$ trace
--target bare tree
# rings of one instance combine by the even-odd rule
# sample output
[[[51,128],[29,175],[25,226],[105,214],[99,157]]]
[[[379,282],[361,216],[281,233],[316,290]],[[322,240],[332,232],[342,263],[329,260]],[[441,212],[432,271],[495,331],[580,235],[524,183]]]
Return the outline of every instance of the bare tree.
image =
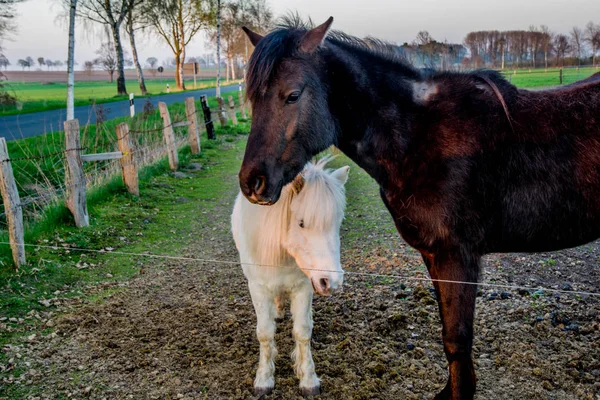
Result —
[[[544,53],[544,61],[545,69],[549,68],[548,67],[548,55],[551,49],[552,42],[553,38],[553,34],[551,30],[549,29],[547,25],[541,25],[540,30],[543,34],[541,46]]]
[[[86,74],[89,77],[91,77],[92,72],[94,69],[96,64],[95,61],[85,61],[84,64],[84,70]]]
[[[600,48],[600,25],[595,24],[591,21],[585,26],[585,34],[584,39],[590,46],[592,50],[592,65],[595,66],[596,64],[596,57],[597,53]]]
[[[8,59],[4,54],[0,54],[0,68],[3,67],[4,67],[5,71],[7,67],[8,66],[10,65],[10,61]]]
[[[27,60],[23,59],[19,59],[17,62],[17,64],[22,68],[23,72],[25,68],[30,66]]]
[[[570,34],[570,41],[571,47],[577,59],[578,66],[582,65],[581,64],[581,53],[583,45],[583,31],[577,27],[573,27],[569,34]]]
[[[14,23],[13,20],[16,14],[13,6],[23,1],[24,0],[0,0],[0,41],[8,37],[13,33],[17,31],[17,27]]]
[[[69,29],[67,69],[67,104],[66,119],[70,120],[74,119],[74,66],[75,62],[74,58],[75,44],[75,24],[77,4],[77,0],[69,0]]]
[[[245,25],[243,4],[244,0],[233,0],[225,3],[221,5],[220,20],[220,31],[214,30],[211,32],[210,39],[218,46],[222,49],[225,54],[226,62],[226,80],[235,79],[234,58],[240,51],[244,36],[243,32],[240,28]],[[220,44],[218,42],[220,36]]]
[[[504,70],[505,64],[505,48],[507,41],[505,37],[503,35],[499,40],[498,38],[498,43],[500,47],[501,59],[501,69]]]
[[[137,23],[143,19],[140,14],[141,10],[141,3],[133,7],[130,8],[125,21],[125,30],[129,36],[133,59],[133,63],[135,66],[137,72],[138,82],[142,95],[147,95],[147,90],[143,74],[143,71],[139,61],[135,39],[135,31],[138,30],[143,29],[144,26]]]
[[[124,72],[124,52],[121,40],[121,35],[120,30],[123,23],[128,14],[130,9],[140,4],[143,0],[79,0],[79,5],[76,11],[77,15],[87,20],[95,22],[109,28],[112,34],[112,39],[116,53],[116,68],[118,72],[117,79],[117,91],[119,95],[123,95],[127,94]]]
[[[108,42],[102,44],[100,48],[96,52],[99,57],[93,62],[101,67],[106,71],[107,71],[110,77],[110,82],[113,83],[114,77],[114,73],[118,67],[118,63],[116,54],[115,47],[112,42]]]
[[[564,66],[564,60],[565,54],[569,51],[570,47],[569,40],[567,36],[563,34],[559,34],[555,36],[553,43],[556,52],[557,62],[557,66]],[[562,58],[562,64],[560,61]]]
[[[176,71],[176,85],[178,89],[185,89],[183,70],[186,47],[197,32],[204,28],[208,27],[214,15],[214,8],[212,0],[145,0],[142,13],[144,17],[144,22],[152,27],[156,34],[164,40],[172,50],[175,59]]]

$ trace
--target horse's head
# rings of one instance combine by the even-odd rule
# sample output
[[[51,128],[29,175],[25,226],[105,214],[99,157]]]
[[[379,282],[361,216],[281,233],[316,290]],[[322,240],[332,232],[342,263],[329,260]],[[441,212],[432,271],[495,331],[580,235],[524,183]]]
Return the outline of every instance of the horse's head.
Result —
[[[252,125],[242,166],[239,175],[241,191],[253,203],[271,205],[279,199],[283,186],[292,181],[312,157],[335,143],[334,122],[328,109],[326,86],[323,82],[322,56],[320,47],[333,20],[329,18],[325,23],[313,29],[293,28],[277,29],[264,37],[247,29],[243,28],[251,41],[256,47],[249,61],[247,75],[247,96],[251,103],[253,112]]]
[[[326,159],[314,165],[309,164],[305,171],[292,182],[292,189],[296,193],[292,198],[290,206],[290,221],[285,241],[283,245],[289,254],[293,257],[300,268],[309,278],[316,293],[320,295],[329,295],[333,291],[342,287],[343,281],[343,272],[340,261],[340,227],[344,216],[345,200],[345,194],[344,185],[348,177],[349,167],[346,166],[332,172],[323,169]]]

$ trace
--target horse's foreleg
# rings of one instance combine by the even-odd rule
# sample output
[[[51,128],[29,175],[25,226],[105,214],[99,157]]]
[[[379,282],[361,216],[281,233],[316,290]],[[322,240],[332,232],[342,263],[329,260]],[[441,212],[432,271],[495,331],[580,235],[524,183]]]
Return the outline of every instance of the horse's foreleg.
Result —
[[[458,400],[473,399],[475,391],[476,380],[471,355],[473,336],[473,325],[477,285],[471,284],[460,284],[440,281],[477,282],[479,267],[479,257],[474,256],[466,260],[456,254],[448,253],[442,253],[433,255],[423,255],[436,290],[443,328],[442,333],[445,353],[449,364],[449,377],[446,387],[434,398]]]
[[[312,312],[312,305],[313,289],[308,281],[300,288],[291,295],[291,310],[293,317],[293,336],[295,340],[295,348],[291,355],[294,362],[294,369],[300,381],[300,388],[303,396],[311,396],[320,394],[320,381],[317,377],[311,352],[311,341],[313,325]]]
[[[249,286],[251,295],[257,318],[257,325],[256,330],[257,336],[260,346],[259,362],[254,383],[254,389],[257,396],[270,393],[274,387],[274,373],[275,369],[274,360],[277,354],[275,342],[275,332],[276,328],[275,321],[275,316],[276,312],[275,307],[274,295],[259,285],[254,285],[250,283]]]

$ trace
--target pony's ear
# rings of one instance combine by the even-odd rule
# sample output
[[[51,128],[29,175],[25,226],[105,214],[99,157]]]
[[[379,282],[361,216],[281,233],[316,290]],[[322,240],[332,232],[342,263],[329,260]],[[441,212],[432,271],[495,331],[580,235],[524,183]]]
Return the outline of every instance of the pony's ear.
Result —
[[[300,51],[307,53],[313,53],[324,40],[329,29],[333,21],[333,17],[329,17],[329,19],[324,23],[310,30],[304,34],[300,40]]]
[[[331,175],[343,184],[345,184],[348,178],[348,177],[350,166],[344,166],[334,171]]]
[[[244,26],[243,25],[242,29],[246,34],[250,40],[252,44],[256,47],[259,42],[263,39],[263,36],[255,32]]]
[[[304,187],[305,181],[304,177],[300,174],[298,174],[292,183],[292,187],[295,193],[298,194],[299,194],[303,187]]]

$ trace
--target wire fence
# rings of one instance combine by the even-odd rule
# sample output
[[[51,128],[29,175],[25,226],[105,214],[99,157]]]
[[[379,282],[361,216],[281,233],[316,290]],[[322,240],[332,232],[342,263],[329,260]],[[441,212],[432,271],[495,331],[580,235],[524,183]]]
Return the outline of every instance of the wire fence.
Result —
[[[194,98],[187,98],[184,113],[176,112],[172,121],[166,104],[159,103],[161,123],[158,127],[154,109],[129,120],[128,124],[121,123],[116,128],[116,135],[112,132],[106,132],[103,136],[98,134],[100,129],[111,129],[104,126],[103,121],[97,121],[95,129],[96,134],[88,134],[89,124],[84,128],[83,138],[96,139],[96,144],[80,145],[81,135],[78,123],[73,127],[65,122],[65,137],[67,145],[65,150],[35,153],[26,148],[21,150],[24,156],[10,157],[5,147],[5,155],[0,157],[0,165],[9,165],[11,176],[13,168],[20,178],[26,178],[27,184],[23,184],[21,180],[12,178],[15,186],[14,196],[4,196],[4,204],[0,211],[0,225],[6,225],[11,233],[10,214],[19,211],[15,216],[19,219],[23,218],[21,211],[29,207],[33,207],[29,213],[34,216],[51,202],[59,200],[63,195],[67,194],[67,205],[74,215],[77,226],[83,226],[78,221],[78,207],[81,211],[83,224],[89,223],[85,204],[77,204],[80,200],[75,199],[82,188],[85,203],[85,189],[91,186],[103,184],[106,179],[122,171],[124,183],[129,191],[134,194],[139,194],[137,172],[138,167],[144,167],[168,155],[171,170],[177,170],[177,150],[185,144],[185,136],[187,136],[193,153],[198,153],[200,149],[199,127],[205,126],[207,133],[213,132],[209,139],[214,138],[212,111],[216,111],[223,126],[228,125],[226,114],[230,112],[233,123],[238,124],[235,115],[238,110],[245,116],[244,101],[240,91],[237,100],[230,95],[228,105],[220,98],[218,107],[210,107],[206,95],[201,98],[201,108],[197,107]],[[175,135],[175,128],[185,128],[182,135]],[[198,121],[198,115],[202,111],[204,125]],[[25,193],[25,197],[18,196],[18,192]],[[148,121],[155,127],[147,127]],[[11,197],[20,200],[10,202]],[[136,178],[130,176],[133,170]],[[105,139],[98,141],[99,135]],[[129,129],[129,125],[133,125],[133,129]],[[102,150],[110,152],[102,154]],[[73,168],[80,171],[74,173]]]
[[[64,162],[66,153],[71,151],[80,152],[89,150],[93,153],[98,151],[100,147],[104,148],[111,147],[115,148],[118,141],[116,139],[102,144],[102,146],[86,146],[42,154],[21,157],[7,158],[0,160],[0,163],[26,161],[32,161],[47,160],[57,157],[60,162]],[[174,120],[169,124],[155,128],[147,129],[130,129],[121,139],[133,134],[140,136],[149,135],[147,134],[162,132],[167,128],[172,128],[183,127],[178,124],[188,121],[190,117],[194,116],[202,113],[203,109],[197,109],[192,113],[184,113],[185,119]],[[42,195],[32,196],[30,201],[24,201],[18,206],[23,206],[35,203],[34,199],[44,199],[65,191],[65,188],[58,188],[50,187],[48,195]],[[167,146],[156,148],[157,152],[148,153],[155,145],[149,145],[135,151],[135,154],[139,154],[152,155],[153,161],[156,157],[158,152],[164,152]],[[226,110],[220,107],[209,107],[210,112],[226,112]],[[212,119],[198,123],[205,126],[216,123]],[[234,99],[235,106],[241,106],[242,102],[238,99]],[[18,170],[23,174],[27,174],[26,170]],[[60,168],[55,169],[57,172]],[[81,185],[81,182],[76,183]],[[142,162],[144,160],[137,160]],[[0,216],[4,215],[3,212]]]
[[[589,296],[595,298],[600,298],[600,292],[577,290],[567,290],[541,286],[531,286],[484,282],[465,281],[441,279],[434,279],[419,271],[418,274],[423,274],[424,276],[390,274],[344,270],[334,271],[316,268],[306,268],[305,271],[336,273],[343,275],[372,278],[391,279],[406,282],[445,283],[483,287],[494,289],[503,289],[517,291],[526,291],[531,294],[536,293],[554,293],[575,296]],[[34,244],[23,244],[19,246],[41,249],[46,249],[56,251],[108,254],[120,256],[191,262],[199,264],[214,264],[231,267],[247,266],[257,268],[270,268],[281,269],[298,268],[297,266],[287,265],[258,264],[238,261],[211,259],[144,253],[127,252],[110,249],[92,249],[69,246],[63,243],[63,246]],[[421,257],[403,254],[403,258],[423,262]],[[11,242],[0,242],[0,245],[11,245]]]

